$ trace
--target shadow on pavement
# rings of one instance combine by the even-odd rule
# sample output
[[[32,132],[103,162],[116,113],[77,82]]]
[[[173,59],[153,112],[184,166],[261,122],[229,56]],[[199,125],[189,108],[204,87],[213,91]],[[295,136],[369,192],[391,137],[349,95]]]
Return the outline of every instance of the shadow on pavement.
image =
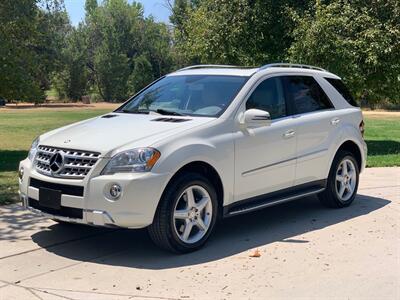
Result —
[[[321,206],[316,197],[310,197],[273,207],[260,211],[223,220],[217,227],[216,231],[203,249],[193,253],[182,255],[177,255],[162,251],[152,244],[146,233],[146,230],[104,230],[100,233],[98,228],[90,228],[94,234],[82,239],[74,239],[69,242],[52,245],[49,241],[56,240],[56,236],[67,234],[69,237],[85,228],[86,234],[89,227],[59,224],[50,226],[48,230],[38,232],[32,235],[33,241],[48,251],[60,256],[80,261],[91,261],[102,264],[145,269],[163,269],[194,265],[218,260],[257,247],[276,242],[299,243],[308,243],[309,241],[295,238],[299,235],[330,226],[368,214],[389,204],[390,200],[362,195],[358,195],[353,205],[343,209],[327,209]],[[106,254],[99,257],[89,255],[100,248],[104,248]]]

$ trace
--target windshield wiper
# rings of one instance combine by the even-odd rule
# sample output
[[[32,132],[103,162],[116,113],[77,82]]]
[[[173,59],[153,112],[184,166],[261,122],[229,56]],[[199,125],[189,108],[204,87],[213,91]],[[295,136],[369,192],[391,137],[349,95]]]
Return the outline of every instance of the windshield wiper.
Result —
[[[133,110],[123,109],[122,112],[124,113],[139,114],[149,114],[149,111],[145,110]]]
[[[183,116],[185,115],[174,111],[171,111],[163,109],[156,109],[156,112],[163,115],[168,115],[179,116]]]

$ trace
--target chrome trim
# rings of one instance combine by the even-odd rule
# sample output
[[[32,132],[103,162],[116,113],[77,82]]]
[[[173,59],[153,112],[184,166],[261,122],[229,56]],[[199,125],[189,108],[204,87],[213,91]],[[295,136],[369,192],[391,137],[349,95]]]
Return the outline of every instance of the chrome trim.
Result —
[[[34,161],[34,165],[37,172],[50,177],[70,179],[83,179],[90,171],[98,161],[100,158],[100,153],[91,151],[68,149],[43,145],[39,145]],[[61,155],[63,159],[62,163],[60,163],[59,170],[55,171],[51,169],[52,158],[57,154]]]
[[[115,227],[118,227],[115,223],[114,219],[105,211],[94,210],[84,209],[83,212],[83,218],[81,219],[77,218],[73,218],[55,215],[47,213],[44,212],[38,209],[33,208],[26,204],[25,205],[26,201],[24,201],[24,207],[28,210],[35,213],[47,218],[52,219],[58,220],[66,222],[75,223],[94,226]],[[95,220],[95,218],[91,218],[92,215],[95,216],[97,215],[102,217],[104,216],[109,219],[112,223],[100,222],[95,222],[87,221],[88,219]]]
[[[322,68],[314,66],[302,64],[284,63],[270,63],[272,64],[267,64],[260,67],[259,70],[262,70],[273,67],[278,67],[297,68],[301,68],[315,70],[321,71],[325,71],[326,73],[326,70]]]
[[[326,151],[328,150],[328,148],[324,148],[326,149],[323,149],[312,152],[302,155],[292,158],[284,160],[278,162],[263,166],[259,167],[249,170],[245,171],[240,175],[245,176],[253,172],[254,172],[267,168],[280,164],[285,163],[290,161],[299,159]]]
[[[323,191],[326,188],[320,188],[320,189],[313,191],[288,197],[262,204],[256,206],[241,210],[235,211],[228,213],[229,216],[245,213],[254,210],[276,205],[294,200],[303,197],[315,194]]]
[[[253,172],[254,172],[267,168],[280,164],[288,162],[294,160],[296,160],[296,158],[292,158],[288,159],[278,162],[263,166],[243,172],[242,175],[243,176],[247,175]]]
[[[305,154],[299,156],[295,159],[299,159],[302,158],[316,154],[330,150],[327,148],[323,148],[325,149],[318,150]]]
[[[241,68],[243,67],[232,65],[224,65],[206,64],[201,64],[199,65],[194,65],[182,68],[176,71],[177,72],[189,70],[193,69],[210,68]]]

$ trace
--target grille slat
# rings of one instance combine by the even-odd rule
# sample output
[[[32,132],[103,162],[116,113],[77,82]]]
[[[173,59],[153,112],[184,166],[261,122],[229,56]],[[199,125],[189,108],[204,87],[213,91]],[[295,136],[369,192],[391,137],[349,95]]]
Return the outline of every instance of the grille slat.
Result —
[[[37,172],[47,176],[60,178],[79,179],[83,179],[87,175],[98,160],[100,156],[100,153],[93,152],[81,150],[66,149],[40,145],[38,148],[38,151],[35,158],[35,165]],[[50,167],[50,161],[52,156],[59,152],[63,157],[64,163],[60,170],[53,172]]]

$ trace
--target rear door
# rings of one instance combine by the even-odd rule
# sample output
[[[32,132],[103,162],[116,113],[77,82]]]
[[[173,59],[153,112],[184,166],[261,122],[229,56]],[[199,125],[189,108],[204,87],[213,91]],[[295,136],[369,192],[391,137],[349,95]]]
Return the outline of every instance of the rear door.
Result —
[[[298,185],[318,181],[326,177],[327,164],[329,164],[329,148],[332,143],[335,132],[335,128],[339,126],[340,120],[338,114],[330,100],[316,80],[312,75],[295,75],[284,77],[285,90],[292,106],[293,114],[293,118],[297,119],[297,141],[295,179],[294,186]]]

